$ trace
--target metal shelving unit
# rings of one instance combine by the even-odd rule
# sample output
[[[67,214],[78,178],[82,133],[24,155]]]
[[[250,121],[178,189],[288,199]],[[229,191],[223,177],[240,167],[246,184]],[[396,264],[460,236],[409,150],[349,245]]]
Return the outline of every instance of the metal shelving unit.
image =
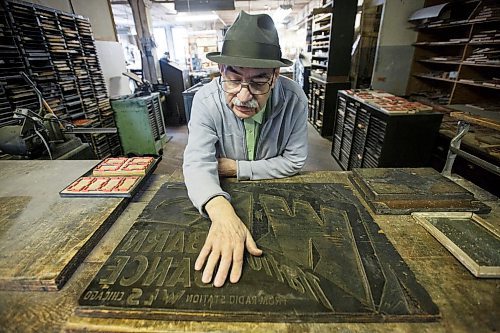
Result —
[[[309,121],[323,137],[328,137],[332,136],[337,91],[343,89],[350,89],[348,78],[350,66],[352,43],[356,10],[356,2],[350,1],[324,1],[322,7],[313,9],[309,36],[311,40],[311,72],[309,78]]]

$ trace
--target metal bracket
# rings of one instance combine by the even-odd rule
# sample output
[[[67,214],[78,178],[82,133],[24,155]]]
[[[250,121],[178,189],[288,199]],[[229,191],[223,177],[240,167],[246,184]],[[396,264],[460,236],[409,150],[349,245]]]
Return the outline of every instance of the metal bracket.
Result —
[[[446,163],[443,169],[442,174],[447,177],[450,177],[453,165],[457,156],[459,156],[489,171],[497,175],[500,175],[500,167],[486,161],[478,157],[459,149],[460,147],[462,138],[466,135],[470,128],[470,124],[464,121],[459,121],[456,136],[451,140],[446,162]]]

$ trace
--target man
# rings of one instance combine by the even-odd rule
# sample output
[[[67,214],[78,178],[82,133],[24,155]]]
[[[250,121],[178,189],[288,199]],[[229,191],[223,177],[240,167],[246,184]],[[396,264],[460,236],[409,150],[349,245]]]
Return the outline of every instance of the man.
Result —
[[[194,96],[189,127],[188,143],[185,151],[183,168],[185,181],[190,199],[203,215],[211,218],[211,226],[204,245],[195,263],[195,270],[201,270],[205,264],[202,276],[203,283],[211,282],[217,266],[217,271],[212,283],[216,287],[222,287],[228,275],[233,284],[240,279],[245,248],[252,255],[258,256],[262,254],[249,231],[237,215],[230,203],[230,195],[220,187],[219,177],[236,177],[240,180],[254,180],[286,177],[296,174],[304,165],[307,155],[307,98],[300,86],[291,80],[279,76],[279,67],[290,66],[292,62],[282,58],[277,31],[271,18],[267,15],[250,15],[242,11],[232,27],[227,31],[221,51],[207,54],[207,58],[219,64],[221,76],[203,87]]]

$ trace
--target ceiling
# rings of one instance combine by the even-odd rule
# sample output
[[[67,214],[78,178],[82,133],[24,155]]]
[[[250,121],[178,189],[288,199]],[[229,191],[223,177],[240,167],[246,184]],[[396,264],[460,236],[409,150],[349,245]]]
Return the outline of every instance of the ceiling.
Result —
[[[191,25],[204,26],[212,28],[218,28],[232,24],[241,10],[254,14],[263,13],[267,13],[271,15],[280,7],[285,7],[291,5],[291,12],[283,22],[289,25],[301,20],[306,12],[318,4],[319,0],[234,0],[235,10],[229,10],[208,12],[186,13],[178,14],[175,10],[173,0],[152,0],[150,7],[150,11],[154,27],[169,25]],[[116,26],[133,26],[133,20],[131,8],[126,0],[111,0],[111,2]],[[189,14],[217,14],[218,18],[209,22],[185,23],[180,22],[175,18],[180,15],[186,15]]]
[[[228,25],[232,24],[236,18],[239,12],[243,10],[249,13],[257,14],[258,13],[269,13],[274,11],[281,5],[292,4],[292,11],[289,17],[301,15],[303,10],[305,6],[311,2],[311,0],[299,0],[283,1],[273,0],[269,1],[261,0],[253,0],[249,1],[235,1],[235,11],[218,11],[217,13],[222,20]]]

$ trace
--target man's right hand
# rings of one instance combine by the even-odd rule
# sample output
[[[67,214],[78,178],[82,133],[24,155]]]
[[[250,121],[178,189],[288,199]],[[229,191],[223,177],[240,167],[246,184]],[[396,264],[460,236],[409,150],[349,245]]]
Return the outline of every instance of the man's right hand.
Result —
[[[236,214],[233,208],[227,199],[221,196],[216,196],[204,206],[212,222],[206,241],[195,263],[195,270],[201,270],[205,263],[205,268],[202,275],[202,283],[209,283],[212,279],[216,265],[220,264],[213,282],[214,287],[222,287],[231,269],[230,280],[233,283],[238,282],[241,277],[244,253],[245,247],[251,255],[259,256],[263,253],[257,246],[251,234],[244,224]]]

